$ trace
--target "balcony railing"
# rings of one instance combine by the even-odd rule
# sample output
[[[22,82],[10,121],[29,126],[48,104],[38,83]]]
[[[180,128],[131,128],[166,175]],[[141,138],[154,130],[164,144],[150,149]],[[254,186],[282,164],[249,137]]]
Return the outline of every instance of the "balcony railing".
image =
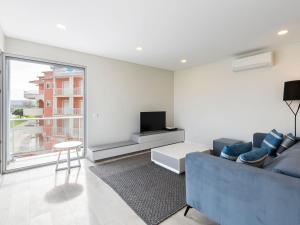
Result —
[[[69,108],[56,108],[54,111],[55,114],[58,115],[72,115],[73,110]]]
[[[42,116],[43,114],[43,109],[41,108],[24,108],[23,111],[24,116]]]
[[[74,109],[66,108],[56,108],[54,111],[55,114],[58,115],[82,115],[83,113],[83,108],[72,108]]]
[[[74,108],[73,111],[74,113],[72,114],[77,115],[83,115],[83,108]]]
[[[10,127],[16,132],[20,132],[19,131],[23,132],[30,133],[33,135],[39,134],[43,132],[43,130],[41,126],[39,124],[37,120],[26,120],[14,119],[9,120],[11,121]]]
[[[68,96],[72,95],[72,90],[69,88],[56,88],[54,94],[57,95],[64,96]]]
[[[54,94],[60,96],[70,96],[77,95],[82,96],[83,94],[83,89],[81,88],[56,88]]]
[[[44,154],[46,152],[52,152],[53,145],[59,142],[70,140],[78,140],[83,141],[84,133],[84,125],[82,116],[63,116],[59,117],[37,118],[10,118],[9,145],[7,159],[12,161],[14,157],[24,157],[28,156]]]
[[[82,96],[83,94],[83,89],[81,88],[74,88],[73,91],[74,95],[77,95]]]
[[[74,128],[70,129],[69,127],[53,127],[52,131],[52,135],[55,136],[62,136],[76,138],[83,138],[84,134],[83,136],[83,127],[79,128]]]
[[[34,100],[43,100],[44,98],[44,91],[42,90],[31,90],[27,91],[24,91],[24,98]]]

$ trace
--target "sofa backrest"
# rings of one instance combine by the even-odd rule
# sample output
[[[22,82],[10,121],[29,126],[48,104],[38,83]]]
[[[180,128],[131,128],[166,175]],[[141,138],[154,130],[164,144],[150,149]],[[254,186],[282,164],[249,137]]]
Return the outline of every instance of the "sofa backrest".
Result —
[[[256,132],[258,133],[254,133],[253,136],[253,147],[260,147],[262,142],[266,136],[267,134],[268,133],[264,133]],[[300,141],[300,137],[296,137],[297,142],[299,142]]]

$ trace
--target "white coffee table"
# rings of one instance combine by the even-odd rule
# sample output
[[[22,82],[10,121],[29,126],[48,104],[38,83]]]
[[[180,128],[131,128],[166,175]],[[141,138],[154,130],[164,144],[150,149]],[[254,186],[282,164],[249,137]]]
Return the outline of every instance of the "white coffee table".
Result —
[[[151,149],[151,161],[152,161],[158,165],[159,165],[176,173],[179,174],[185,171],[185,158],[186,154],[193,152],[202,152],[207,151],[210,149],[207,147],[201,146],[193,144],[185,143],[176,143],[178,144],[174,144],[156,148]]]

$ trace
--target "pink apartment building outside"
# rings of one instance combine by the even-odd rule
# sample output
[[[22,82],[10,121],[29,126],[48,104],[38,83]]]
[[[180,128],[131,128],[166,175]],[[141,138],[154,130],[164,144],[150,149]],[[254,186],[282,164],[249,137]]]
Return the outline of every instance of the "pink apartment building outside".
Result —
[[[38,86],[38,93],[35,94],[33,98],[36,102],[38,113],[33,116],[40,118],[38,120],[38,124],[42,129],[42,133],[37,133],[35,138],[37,143],[41,150],[52,150],[53,145],[58,142],[75,139],[78,140],[83,140],[83,124],[84,102],[84,75],[83,70],[65,67],[53,67],[53,71],[45,71],[42,76],[38,76],[38,79],[31,81],[30,82]]]

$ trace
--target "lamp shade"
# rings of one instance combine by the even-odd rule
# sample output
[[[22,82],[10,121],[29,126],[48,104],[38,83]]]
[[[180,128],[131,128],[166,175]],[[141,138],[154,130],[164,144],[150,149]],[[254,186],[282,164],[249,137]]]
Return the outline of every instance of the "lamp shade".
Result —
[[[284,90],[283,99],[284,101],[295,100],[300,100],[300,80],[295,80],[293,81],[288,81],[284,83]]]

